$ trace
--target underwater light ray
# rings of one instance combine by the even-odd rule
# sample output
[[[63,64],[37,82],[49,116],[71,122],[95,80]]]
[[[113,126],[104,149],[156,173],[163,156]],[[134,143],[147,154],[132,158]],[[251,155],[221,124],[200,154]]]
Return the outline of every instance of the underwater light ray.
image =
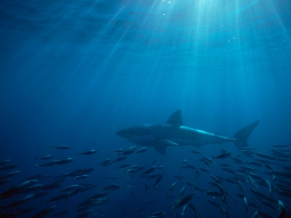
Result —
[[[279,24],[281,30],[284,34],[284,39],[285,37],[288,41],[289,42],[291,41],[291,37],[287,30],[288,29],[287,25],[285,26],[282,20],[282,17],[278,15],[281,14],[278,11],[278,10],[273,1],[269,1],[269,4],[272,5],[272,6],[274,10],[275,15],[277,19],[277,23]],[[289,1],[289,3],[289,8],[291,5]],[[290,11],[289,14],[290,16]]]

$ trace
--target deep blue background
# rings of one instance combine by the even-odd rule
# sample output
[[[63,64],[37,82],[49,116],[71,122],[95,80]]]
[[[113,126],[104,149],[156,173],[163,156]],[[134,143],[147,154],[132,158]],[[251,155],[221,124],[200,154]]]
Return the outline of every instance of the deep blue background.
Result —
[[[250,138],[249,145],[268,155],[272,144],[290,144],[291,140],[291,87],[291,1],[252,0],[188,1],[66,1],[1,1],[0,14],[0,159],[9,159],[20,165],[21,174],[10,183],[0,188],[4,190],[19,183],[20,179],[36,173],[44,173],[43,169],[33,167],[35,157],[52,154],[57,158],[76,157],[75,161],[69,165],[46,168],[45,174],[56,175],[79,168],[96,167],[87,181],[101,188],[112,181],[104,180],[104,176],[118,176],[122,189],[110,196],[110,202],[102,207],[105,215],[112,216],[110,207],[118,208],[118,212],[134,213],[142,204],[145,208],[144,216],[173,204],[174,199],[167,200],[159,196],[166,191],[174,181],[173,175],[180,175],[183,170],[193,177],[193,171],[180,169],[180,164],[186,157],[189,163],[199,167],[203,166],[198,157],[190,153],[191,147],[169,148],[166,155],[160,155],[150,148],[146,153],[133,155],[125,162],[150,166],[155,159],[158,165],[165,164],[165,170],[171,173],[160,182],[161,189],[143,195],[145,179],[134,178],[139,185],[134,195],[129,195],[133,188],[126,185],[132,179],[114,169],[117,165],[106,167],[98,165],[108,157],[115,157],[111,150],[118,148],[127,148],[134,145],[114,134],[121,129],[142,123],[164,123],[175,110],[182,109],[184,123],[189,126],[231,137],[241,128],[257,119],[262,120]],[[220,146],[211,144],[200,149],[207,156],[218,154],[220,148],[239,153],[231,143]],[[198,192],[193,203],[206,218],[207,205],[201,207],[202,201],[197,199],[207,197]],[[57,203],[58,209],[75,207],[82,197],[70,199],[66,202]],[[78,153],[89,149],[97,149],[99,154],[89,157],[77,157]],[[72,146],[68,151],[52,150],[51,146],[62,144]],[[208,175],[202,174],[196,182],[208,188],[203,182],[210,180]],[[228,176],[215,165],[211,174]],[[159,201],[155,204],[146,206],[142,203],[154,199]],[[230,208],[231,218],[238,209]],[[48,206],[39,202],[39,210]],[[175,189],[177,195],[182,185]],[[244,210],[242,201],[240,212]],[[275,215],[277,210],[270,210]]]

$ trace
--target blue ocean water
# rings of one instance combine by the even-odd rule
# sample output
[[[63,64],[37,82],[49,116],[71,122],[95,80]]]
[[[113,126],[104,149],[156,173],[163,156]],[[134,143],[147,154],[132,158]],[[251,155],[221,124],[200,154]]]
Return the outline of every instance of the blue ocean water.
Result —
[[[290,214],[291,196],[290,170],[281,167],[290,166],[291,145],[291,87],[291,2],[287,0],[274,1],[270,0],[230,1],[223,0],[149,1],[116,0],[100,1],[79,0],[75,1],[3,1],[0,6],[0,132],[0,160],[10,159],[4,166],[18,164],[15,169],[1,170],[0,177],[15,170],[21,171],[0,187],[2,193],[21,184],[23,179],[40,173],[51,178],[38,180],[38,184],[47,185],[53,181],[52,177],[90,167],[95,169],[87,178],[77,181],[67,177],[61,183],[61,188],[51,191],[45,196],[30,200],[22,205],[2,210],[0,216],[7,214],[14,218],[18,208],[32,208],[32,212],[16,217],[31,217],[47,207],[58,206],[47,217],[64,210],[69,211],[61,217],[75,217],[82,212],[76,212],[80,203],[103,188],[113,183],[120,185],[120,189],[109,193],[107,203],[89,208],[85,217],[161,217],[152,215],[158,211],[164,211],[167,217],[250,217],[257,211],[265,212],[259,217],[278,217],[277,200],[282,200]],[[182,110],[183,123],[188,126],[231,138],[237,131],[256,120],[261,121],[248,140],[249,147],[255,148],[254,152],[261,153],[273,158],[269,164],[273,169],[248,165],[246,161],[258,161],[258,156],[253,160],[243,154],[231,143],[205,145],[200,148],[193,146],[169,146],[165,155],[160,154],[150,147],[143,153],[130,154],[126,160],[106,166],[99,164],[108,158],[116,159],[117,155],[112,150],[121,148],[126,149],[136,145],[114,134],[119,130],[138,125],[150,123],[165,123],[175,110]],[[207,182],[214,182],[211,175],[229,179],[235,176],[223,170],[221,164],[230,164],[229,169],[236,170],[243,166],[255,167],[255,175],[271,182],[273,189],[271,197],[266,184],[258,184],[257,191],[271,198],[266,200],[253,194],[246,173],[242,182],[245,192],[241,191],[236,179],[234,184],[223,181],[222,185],[225,189],[227,204],[220,197],[212,198],[205,192],[220,190]],[[132,176],[117,167],[124,163],[135,165],[146,166],[145,170],[151,167],[165,165],[153,173],[167,173],[158,184],[156,191],[152,187],[156,180],[140,177],[142,171]],[[59,194],[62,188],[78,183],[95,185],[90,190],[78,193],[65,200],[46,202]],[[76,158],[72,163],[47,167],[34,166],[46,161],[34,160],[48,154],[53,155],[55,159]],[[185,215],[181,215],[182,207],[173,208],[182,198],[194,191],[194,196],[190,202],[196,209],[196,214],[189,205]],[[219,155],[222,149],[232,152],[231,157],[217,160],[208,167],[199,158]],[[40,193],[36,191],[0,199],[1,208],[32,193]],[[247,211],[242,197],[236,194],[241,194],[260,207],[249,206]],[[99,150],[95,155],[86,156],[77,154],[92,149]],[[172,198],[167,198],[167,191],[174,182],[176,186],[171,193]],[[61,151],[51,146],[68,145],[70,149]],[[196,170],[185,168],[184,159],[189,165],[195,166]],[[245,164],[237,164],[231,158],[240,158]],[[187,182],[207,191],[202,192],[188,185]],[[179,199],[180,191],[184,186],[187,192]],[[279,157],[277,152],[286,154],[288,158]],[[219,206],[210,205],[209,200],[216,202]],[[211,172],[204,172],[199,168],[205,168]],[[183,180],[175,178],[183,174]],[[193,154],[192,149],[202,153]],[[280,148],[273,145],[287,145]],[[277,150],[276,155],[270,149]]]

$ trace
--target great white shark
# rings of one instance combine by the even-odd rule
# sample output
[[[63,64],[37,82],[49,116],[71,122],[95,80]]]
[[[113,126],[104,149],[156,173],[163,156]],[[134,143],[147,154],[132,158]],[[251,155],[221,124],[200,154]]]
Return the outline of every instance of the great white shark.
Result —
[[[174,146],[193,145],[199,147],[209,144],[219,144],[227,142],[231,142],[235,144],[241,151],[243,147],[248,147],[247,141],[254,128],[259,124],[259,120],[252,123],[238,131],[233,137],[227,137],[188,127],[183,124],[181,110],[176,110],[170,117],[165,124],[148,124],[136,126],[118,131],[116,134],[121,137],[125,138],[132,143],[144,146],[149,146],[153,147],[156,151],[162,154],[166,154],[166,148],[169,146]]]

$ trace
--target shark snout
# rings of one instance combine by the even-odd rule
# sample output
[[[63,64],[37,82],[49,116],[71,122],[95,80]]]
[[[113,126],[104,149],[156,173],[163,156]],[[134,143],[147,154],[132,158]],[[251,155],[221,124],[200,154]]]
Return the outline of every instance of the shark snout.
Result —
[[[128,137],[126,133],[123,132],[125,131],[120,130],[122,131],[117,131],[116,134],[117,135],[120,137],[127,138]]]
[[[122,135],[120,131],[118,131],[117,130],[116,135],[121,136]]]

